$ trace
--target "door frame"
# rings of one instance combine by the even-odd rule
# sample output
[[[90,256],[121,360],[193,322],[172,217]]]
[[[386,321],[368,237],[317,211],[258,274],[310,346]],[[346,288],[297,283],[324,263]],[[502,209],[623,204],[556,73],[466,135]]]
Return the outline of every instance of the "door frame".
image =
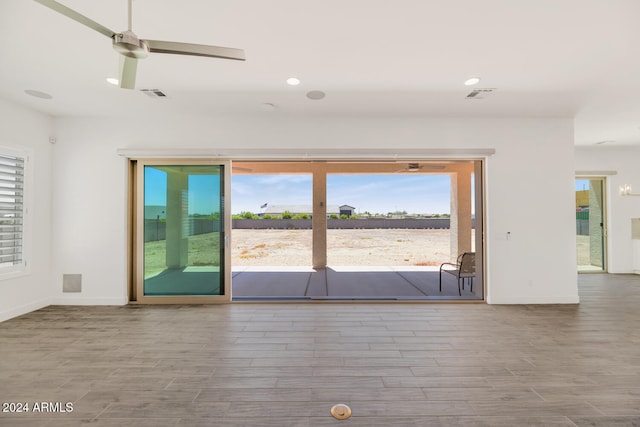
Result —
[[[230,238],[231,240],[231,202],[230,198],[231,162],[272,161],[279,162],[294,161],[336,161],[381,162],[459,160],[480,160],[483,177],[480,183],[476,182],[482,190],[482,228],[486,230],[486,211],[487,207],[486,192],[487,183],[485,171],[487,158],[495,154],[495,149],[381,149],[351,150],[347,153],[330,149],[303,150],[299,149],[273,149],[260,151],[204,148],[194,149],[173,148],[167,149],[131,148],[118,148],[117,153],[126,159],[127,163],[123,168],[128,170],[128,215],[126,259],[127,264],[128,298],[130,304],[142,303],[137,299],[135,284],[135,265],[139,256],[134,249],[136,244],[138,223],[136,223],[135,206],[136,165],[138,161],[150,161],[157,160],[159,164],[174,161],[225,165],[225,199],[225,256],[225,297],[216,297],[214,301],[205,301],[201,298],[182,299],[177,302],[170,301],[169,297],[163,297],[155,303],[182,303],[231,302],[232,298]],[[488,284],[486,280],[487,243],[482,232],[481,247],[476,246],[476,252],[481,250],[484,256],[481,262],[483,284],[482,298],[485,302],[488,294]]]
[[[327,249],[326,180],[328,175],[337,174],[381,174],[397,172],[402,163],[408,162],[391,159],[344,158],[328,159],[247,159],[234,157],[234,165],[241,169],[250,170],[254,174],[276,174],[281,173],[302,174],[313,174],[312,194],[312,256],[311,269],[327,269]],[[471,302],[486,301],[487,290],[485,272],[486,243],[484,239],[486,226],[485,220],[486,202],[485,179],[486,159],[470,156],[436,158],[424,157],[415,161],[425,163],[439,163],[448,164],[446,169],[434,169],[433,174],[447,174],[456,176],[460,173],[466,172],[470,175],[466,186],[475,199],[475,230],[473,226],[473,218],[470,210],[468,216],[468,249],[455,251],[451,256],[451,261],[455,261],[459,254],[471,249],[471,234],[475,234],[476,270],[477,279],[475,293],[480,298]],[[464,239],[457,239],[452,246],[465,247]],[[456,204],[461,190],[456,188],[455,192]],[[427,297],[424,301],[433,301],[436,299]],[[360,301],[368,301],[367,297],[362,297]],[[457,162],[470,165],[462,167]],[[469,200],[469,209],[473,208]],[[463,298],[455,301],[465,301]],[[273,300],[270,296],[267,300]]]
[[[129,304],[200,304],[227,303],[231,301],[231,252],[230,248],[231,224],[230,187],[231,171],[231,160],[208,158],[187,159],[181,158],[129,158],[130,173],[129,186],[130,193],[129,208],[130,221],[129,234],[129,300]],[[221,246],[223,263],[222,279],[224,291],[222,295],[184,296],[177,295],[157,296],[145,296],[143,292],[144,280],[144,226],[144,175],[143,171],[145,166],[155,166],[165,165],[201,165],[222,166],[223,194],[222,200],[223,208],[223,233]]]
[[[602,214],[602,261],[603,265],[601,269],[597,270],[588,270],[586,269],[582,270],[578,268],[577,259],[576,260],[576,269],[578,274],[599,274],[608,272],[608,180],[606,175],[586,175],[576,174],[574,177],[574,182],[577,180],[597,180],[602,182]]]

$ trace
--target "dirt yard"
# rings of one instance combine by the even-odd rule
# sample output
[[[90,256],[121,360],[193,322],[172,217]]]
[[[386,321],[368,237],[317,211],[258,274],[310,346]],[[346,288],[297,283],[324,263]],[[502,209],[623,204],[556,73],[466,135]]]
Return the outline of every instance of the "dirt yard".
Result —
[[[443,262],[449,262],[450,234],[448,229],[409,230],[393,229],[357,229],[355,230],[328,230],[328,264],[335,266],[423,266],[427,265],[438,266]],[[311,230],[232,230],[232,258],[234,266],[311,266]],[[577,247],[578,265],[589,265],[589,243],[588,236],[577,236]]]
[[[438,266],[443,262],[449,262],[450,234],[448,229],[409,230],[403,229],[372,229],[338,230],[332,229],[327,231],[328,264],[335,266]],[[312,230],[244,230],[238,229],[232,231],[232,261],[234,266],[310,266],[312,257],[311,246]]]

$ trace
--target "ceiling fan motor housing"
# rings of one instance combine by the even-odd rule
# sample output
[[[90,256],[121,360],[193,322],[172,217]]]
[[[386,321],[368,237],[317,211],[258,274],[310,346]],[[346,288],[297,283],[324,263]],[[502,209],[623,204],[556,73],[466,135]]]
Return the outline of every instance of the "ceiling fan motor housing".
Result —
[[[113,48],[120,53],[125,56],[132,58],[142,59],[148,57],[149,49],[146,43],[138,38],[132,31],[124,31],[124,32],[113,35]]]

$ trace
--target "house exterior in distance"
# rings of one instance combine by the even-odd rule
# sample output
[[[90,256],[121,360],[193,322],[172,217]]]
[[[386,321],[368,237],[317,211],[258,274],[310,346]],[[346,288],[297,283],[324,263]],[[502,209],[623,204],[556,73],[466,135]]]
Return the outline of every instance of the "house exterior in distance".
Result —
[[[347,205],[342,205],[340,206],[339,207],[339,215],[347,215],[347,217],[350,217],[355,214],[355,207]]]
[[[264,211],[258,214],[262,216],[266,215],[277,216],[281,216],[285,212],[289,212],[293,215],[301,215],[305,214],[311,216],[312,214],[312,205],[267,205]],[[350,217],[354,214],[356,208],[348,205],[337,206],[339,205],[327,205],[327,216],[331,215],[335,215],[339,216],[344,214]]]

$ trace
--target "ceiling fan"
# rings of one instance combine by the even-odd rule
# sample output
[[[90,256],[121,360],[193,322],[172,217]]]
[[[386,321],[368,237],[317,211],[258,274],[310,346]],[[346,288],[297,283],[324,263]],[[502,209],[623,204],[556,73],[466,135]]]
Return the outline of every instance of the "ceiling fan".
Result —
[[[445,169],[444,165],[423,164],[417,163],[407,163],[406,167],[403,168],[397,171],[396,172],[396,173],[403,172],[417,172],[424,169],[425,170],[440,170]]]
[[[120,88],[135,89],[137,61],[148,56],[148,53],[164,53],[238,60],[245,60],[244,51],[240,49],[206,45],[154,40],[140,39],[132,30],[132,0],[128,0],[128,27],[127,31],[117,32],[113,31],[68,7],[54,0],[34,0],[37,2],[82,24],[112,39],[113,48],[122,55],[120,59],[119,84]]]

